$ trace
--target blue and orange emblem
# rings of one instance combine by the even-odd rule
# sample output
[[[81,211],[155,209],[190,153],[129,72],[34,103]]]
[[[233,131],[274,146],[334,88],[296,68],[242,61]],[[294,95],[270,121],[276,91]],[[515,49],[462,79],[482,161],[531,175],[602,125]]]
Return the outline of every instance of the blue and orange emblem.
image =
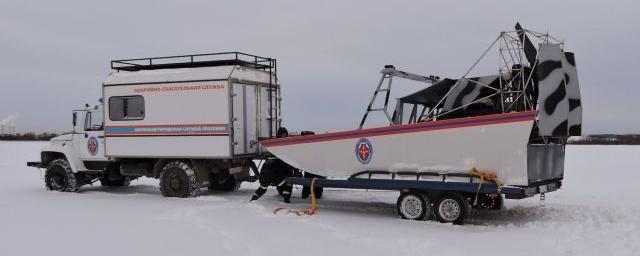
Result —
[[[87,143],[87,148],[90,155],[94,156],[97,154],[98,150],[98,142],[96,138],[97,137],[90,137]]]
[[[367,164],[371,161],[373,153],[373,148],[371,143],[368,139],[364,138],[360,138],[362,139],[359,139],[355,146],[355,150],[356,158],[361,164]]]

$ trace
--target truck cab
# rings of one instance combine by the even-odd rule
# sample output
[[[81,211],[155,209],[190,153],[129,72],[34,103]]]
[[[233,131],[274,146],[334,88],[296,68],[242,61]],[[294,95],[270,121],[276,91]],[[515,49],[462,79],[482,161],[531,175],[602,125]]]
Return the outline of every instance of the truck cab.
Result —
[[[105,155],[104,129],[103,125],[104,117],[103,105],[101,103],[91,108],[87,104],[84,109],[72,111],[72,132],[52,138],[49,144],[41,150],[41,162],[27,162],[28,166],[47,169],[45,176],[45,184],[48,189],[62,191],[75,191],[83,185],[100,181],[103,186],[122,186],[128,184],[129,178],[114,174],[110,176],[106,172],[113,170],[116,165],[114,161]]]

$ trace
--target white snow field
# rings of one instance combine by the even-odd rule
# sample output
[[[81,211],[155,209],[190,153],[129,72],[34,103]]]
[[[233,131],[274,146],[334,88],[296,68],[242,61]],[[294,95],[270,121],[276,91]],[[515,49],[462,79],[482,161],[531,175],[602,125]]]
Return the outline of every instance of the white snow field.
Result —
[[[228,255],[520,255],[640,255],[640,198],[636,195],[640,181],[640,146],[568,146],[564,188],[547,196],[545,206],[541,205],[538,197],[521,200],[506,200],[506,209],[499,211],[476,212],[463,227],[429,221],[424,222],[401,220],[395,214],[396,192],[329,190],[319,202],[319,213],[313,216],[273,215],[272,209],[283,205],[273,188],[259,201],[249,203],[248,199],[257,185],[245,183],[238,192],[210,193],[191,199],[162,198],[155,179],[136,180],[127,188],[84,187],[78,194],[46,191],[39,170],[25,166],[25,161],[38,159],[43,142],[0,142],[0,255]],[[301,209],[309,207],[309,201],[300,199],[298,189],[290,208]]]

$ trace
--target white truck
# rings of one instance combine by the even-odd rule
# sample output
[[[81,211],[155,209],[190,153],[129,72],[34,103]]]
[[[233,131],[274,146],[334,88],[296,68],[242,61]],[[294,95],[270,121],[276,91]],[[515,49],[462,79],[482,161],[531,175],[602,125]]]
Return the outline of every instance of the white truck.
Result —
[[[47,189],[61,191],[77,191],[82,185],[91,184],[99,180],[103,186],[125,186],[132,179],[144,176],[160,179],[160,192],[167,197],[193,197],[198,195],[202,187],[221,190],[232,190],[237,188],[242,181],[254,181],[259,173],[253,160],[264,158],[266,153],[257,141],[261,139],[274,137],[281,123],[280,114],[280,87],[277,77],[277,65],[275,59],[237,52],[120,60],[111,61],[112,71],[102,84],[102,103],[92,108],[73,111],[73,132],[53,138],[48,146],[42,149],[40,161],[26,163],[31,167],[46,168],[45,183]]]

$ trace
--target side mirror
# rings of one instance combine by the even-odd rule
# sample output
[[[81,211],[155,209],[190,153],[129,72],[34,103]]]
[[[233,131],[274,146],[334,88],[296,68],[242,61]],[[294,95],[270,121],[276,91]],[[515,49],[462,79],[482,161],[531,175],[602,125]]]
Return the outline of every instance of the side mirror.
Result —
[[[77,123],[77,112],[73,112],[73,116],[72,121],[73,127],[75,127]]]

